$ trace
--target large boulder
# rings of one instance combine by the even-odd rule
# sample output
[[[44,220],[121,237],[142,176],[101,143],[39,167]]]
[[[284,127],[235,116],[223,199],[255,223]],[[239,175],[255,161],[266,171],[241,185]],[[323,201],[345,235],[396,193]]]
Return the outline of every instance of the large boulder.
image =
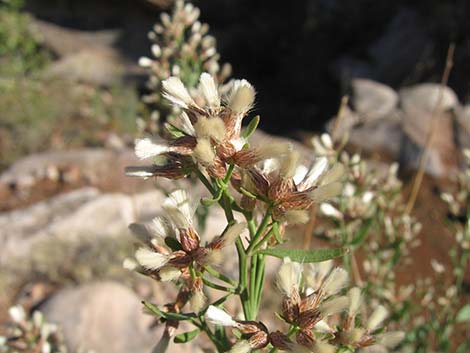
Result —
[[[62,331],[67,348],[72,352],[80,351],[102,353],[148,353],[159,337],[160,332],[153,332],[149,329],[152,320],[150,316],[143,314],[140,299],[128,288],[120,284],[112,282],[105,282],[85,285],[74,288],[62,289],[44,304],[40,308],[49,322],[58,324]]]
[[[433,136],[429,143],[427,163],[425,167],[427,172],[435,176],[445,176],[457,169],[457,153],[454,135],[454,121],[456,112],[460,106],[456,94],[448,87],[441,87],[441,85],[428,83],[429,84],[421,84],[401,89],[399,93],[403,112],[403,124],[404,138],[401,151],[401,160],[407,166],[416,168],[419,163],[420,157],[427,143],[432,126],[434,126]]]
[[[160,207],[165,197],[163,192],[156,190],[133,195],[117,194],[103,194],[92,188],[84,188],[72,192],[63,194],[29,207],[8,212],[0,213],[0,264],[8,262],[10,258],[25,256],[40,242],[55,239],[76,241],[84,237],[116,237],[128,234],[127,228],[129,223],[149,220],[160,212]]]
[[[352,81],[352,102],[355,112],[360,116],[361,120],[367,122],[389,117],[394,114],[397,107],[398,99],[398,94],[390,87],[381,83],[372,80],[359,78]]]

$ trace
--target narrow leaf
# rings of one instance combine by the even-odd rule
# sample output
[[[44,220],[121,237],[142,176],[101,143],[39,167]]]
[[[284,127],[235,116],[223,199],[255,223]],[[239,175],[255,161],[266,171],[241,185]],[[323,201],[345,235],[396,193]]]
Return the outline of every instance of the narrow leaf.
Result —
[[[141,303],[150,311],[157,316],[168,320],[184,321],[196,317],[195,314],[186,314],[169,312],[165,312],[160,309],[155,305],[151,303],[144,301]]]
[[[250,137],[254,132],[256,129],[258,125],[260,120],[260,116],[258,115],[252,119],[245,129],[242,134],[243,137],[246,138]]]
[[[342,256],[348,252],[348,249],[344,248],[340,248],[332,249],[328,248],[312,250],[291,249],[285,248],[273,248],[269,249],[260,250],[259,253],[275,257],[282,258],[288,257],[292,260],[296,262],[308,263],[325,261],[331,259]]]
[[[459,322],[470,322],[470,304],[467,304],[461,308],[456,317],[456,321]]]
[[[354,247],[357,247],[363,243],[373,222],[373,218],[369,218],[371,219],[366,220],[360,228],[351,242],[350,245]]]
[[[182,250],[182,247],[179,241],[176,239],[172,237],[166,237],[165,240],[165,244],[169,247],[174,251]]]
[[[174,341],[176,343],[186,343],[191,341],[201,332],[200,329],[195,329],[195,330],[187,332],[182,333],[175,336]]]

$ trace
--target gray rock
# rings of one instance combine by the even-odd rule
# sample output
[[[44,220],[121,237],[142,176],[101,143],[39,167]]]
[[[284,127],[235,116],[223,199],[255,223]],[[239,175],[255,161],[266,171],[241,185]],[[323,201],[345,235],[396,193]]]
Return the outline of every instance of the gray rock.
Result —
[[[440,96],[441,96],[440,106],[440,110],[445,111],[456,108],[459,104],[457,96],[453,90],[450,87],[444,86],[441,93],[441,85],[433,83],[424,83],[400,89],[399,94],[402,108],[405,114],[412,116],[417,111],[431,113],[435,110]]]
[[[131,149],[124,149],[117,151],[99,148],[85,148],[81,149],[62,151],[54,151],[30,155],[16,162],[8,169],[0,175],[0,184],[9,185],[13,185],[18,189],[27,189],[32,187],[40,180],[50,178],[50,172],[54,169],[60,173],[67,174],[67,171],[74,170],[78,172],[79,178],[84,180],[93,185],[116,183],[120,186],[119,190],[128,191],[133,190],[136,179],[128,178],[124,176],[124,166],[142,163],[135,156]]]
[[[121,58],[114,50],[98,48],[93,48],[80,51],[77,54],[69,55],[58,61],[51,64],[45,72],[44,75],[46,79],[63,79],[75,82],[79,82],[99,86],[111,86],[117,83],[124,77],[125,71],[125,65]]]
[[[355,112],[360,115],[361,120],[367,122],[388,117],[393,117],[398,101],[398,94],[393,89],[388,86],[372,80],[364,79],[354,79],[352,82],[352,87],[353,91],[352,102]]]
[[[40,38],[38,38],[44,46],[51,50],[60,57],[78,53],[79,52],[86,48],[96,48],[111,47],[118,39],[121,34],[119,30],[85,31],[77,30],[64,27],[32,17],[29,22],[30,30]]]
[[[470,148],[470,105],[465,105],[458,111],[457,118],[457,135],[459,147],[464,148]]]
[[[66,346],[71,352],[82,351],[87,352],[92,351],[99,353],[148,353],[159,337],[160,332],[152,332],[149,328],[152,318],[142,313],[142,306],[138,297],[129,289],[120,284],[112,282],[102,282],[62,290],[55,295],[40,308],[49,322],[58,324],[62,330]]]
[[[401,105],[404,113],[402,122],[404,134],[404,138],[401,150],[401,161],[405,166],[414,168],[418,167],[421,154],[426,145],[431,126],[436,125],[432,140],[429,145],[429,155],[425,170],[433,176],[446,176],[455,171],[457,166],[456,150],[454,134],[454,111],[458,110],[459,104],[456,95],[450,88],[446,87],[441,91],[441,86],[437,84],[421,84],[400,90]]]
[[[132,222],[149,220],[160,212],[160,207],[165,196],[161,191],[150,191],[134,195],[116,194],[100,194],[96,189],[86,188],[61,195],[26,208],[0,214],[0,263],[5,263],[12,258],[26,256],[33,249],[35,244],[48,239],[62,239],[74,241],[86,237],[115,237],[128,234],[127,226]]]
[[[351,129],[350,134],[349,142],[365,151],[372,152],[385,152],[393,158],[398,159],[400,152],[403,134],[400,122],[386,120],[382,120],[374,123],[370,123]]]

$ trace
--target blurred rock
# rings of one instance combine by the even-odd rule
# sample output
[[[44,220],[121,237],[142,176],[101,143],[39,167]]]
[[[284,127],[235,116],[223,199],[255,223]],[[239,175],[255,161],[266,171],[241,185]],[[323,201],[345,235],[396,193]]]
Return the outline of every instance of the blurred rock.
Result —
[[[137,221],[145,221],[149,220],[160,212],[160,206],[165,196],[161,191],[151,191],[134,195],[114,194],[101,194],[94,188],[84,188],[43,201],[26,208],[0,214],[0,263],[7,262],[10,258],[25,256],[40,242],[49,239],[63,239],[72,241],[86,237],[115,237],[128,234],[128,224]]]
[[[470,148],[470,105],[466,105],[458,111],[457,118],[457,128],[456,126],[457,134],[457,138],[459,147],[464,148]]]
[[[449,87],[443,87],[441,94],[441,85],[433,83],[424,83],[400,89],[399,94],[402,108],[407,115],[412,116],[417,111],[431,113],[435,110],[440,96],[442,96],[440,103],[440,109],[444,111],[456,108],[459,104],[457,96],[453,90]]]
[[[421,84],[400,90],[399,94],[403,111],[402,127],[404,132],[404,137],[400,155],[402,164],[406,167],[418,168],[421,154],[426,145],[431,126],[435,123],[435,128],[432,140],[429,145],[428,160],[426,167],[427,172],[435,176],[445,176],[457,169],[457,152],[454,135],[454,126],[455,112],[459,104],[456,95],[450,88],[446,87],[441,92],[441,86],[437,84]]]
[[[45,71],[44,76],[47,79],[62,79],[99,86],[103,86],[108,87],[118,83],[124,77],[126,69],[126,64],[122,61],[122,57],[113,50],[108,48],[93,48],[84,50],[72,55],[69,55],[58,61],[51,64]]]
[[[60,180],[64,182],[70,182],[82,179],[87,182],[95,185],[104,182],[108,183],[113,181],[123,186],[120,190],[130,190],[125,186],[131,184],[133,179],[126,178],[126,182],[123,181],[124,177],[124,166],[140,163],[139,162],[131,149],[124,149],[117,151],[95,148],[86,148],[74,150],[45,152],[31,155],[20,160],[15,163],[8,169],[0,175],[0,184],[9,185],[17,189],[24,189],[31,188],[34,184],[43,179],[47,179]]]
[[[73,54],[75,54],[85,49],[96,48],[110,47],[116,43],[121,34],[120,30],[83,31],[64,27],[32,17],[29,24],[31,30],[38,38],[42,45],[54,52],[59,57],[64,57]]]
[[[400,148],[402,142],[403,134],[400,122],[396,121],[382,120],[376,122],[364,124],[351,129],[349,137],[349,142],[364,151],[379,153],[385,153],[393,158],[398,159]]]
[[[80,350],[85,352],[92,351],[99,353],[148,353],[158,340],[161,332],[152,332],[149,327],[153,318],[142,313],[142,305],[139,298],[129,289],[120,284],[112,282],[105,282],[85,285],[60,291],[40,307],[48,321],[57,324],[61,327],[68,350],[75,352]],[[158,331],[162,331],[161,326]]]
[[[397,106],[398,100],[398,94],[393,89],[388,86],[372,80],[366,79],[354,79],[352,82],[352,90],[353,94],[352,99],[352,104],[356,113],[360,115],[361,121],[373,121],[379,119],[388,117],[393,114]]]
[[[393,89],[388,86],[375,81],[364,79],[354,79],[351,84],[352,92],[352,98],[351,102],[354,110],[345,106],[342,117],[337,126],[334,118],[328,125],[328,130],[332,133],[334,128],[334,134],[336,139],[341,138],[344,134],[349,134],[349,142],[364,151],[369,152],[380,152],[388,154],[393,158],[398,158],[402,136],[401,123],[400,124],[401,116],[397,106],[398,104],[398,95]]]

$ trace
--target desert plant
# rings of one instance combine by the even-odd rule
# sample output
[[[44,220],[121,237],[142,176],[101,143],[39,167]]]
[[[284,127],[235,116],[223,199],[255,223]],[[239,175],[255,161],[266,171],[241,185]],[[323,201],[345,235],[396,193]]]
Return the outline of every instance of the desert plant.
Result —
[[[314,159],[308,169],[299,165],[299,153],[288,144],[267,144],[256,147],[251,147],[247,140],[256,128],[259,118],[254,118],[242,132],[242,122],[254,104],[255,90],[246,80],[234,81],[230,90],[224,98],[220,96],[215,79],[209,73],[201,73],[199,85],[204,96],[203,104],[195,101],[179,78],[171,77],[162,82],[163,96],[183,111],[177,120],[166,126],[165,137],[149,137],[136,140],[135,151],[138,158],[154,160],[151,165],[126,168],[127,175],[146,178],[159,177],[175,179],[194,174],[207,189],[211,196],[202,199],[201,204],[208,208],[218,205],[223,209],[227,223],[225,231],[206,242],[202,241],[195,228],[193,218],[195,206],[187,192],[180,190],[172,192],[162,206],[166,214],[155,218],[151,224],[132,224],[130,228],[142,245],[135,253],[135,258],[125,260],[125,266],[158,281],[172,281],[178,284],[179,291],[174,302],[162,306],[146,302],[144,306],[166,324],[166,331],[153,352],[165,352],[171,338],[176,342],[187,342],[204,331],[219,352],[229,351],[237,353],[263,349],[273,352],[279,349],[297,352],[342,352],[376,344],[395,346],[402,337],[401,333],[382,334],[381,325],[387,314],[387,309],[377,305],[368,321],[365,318],[366,311],[362,311],[359,289],[352,289],[347,296],[340,295],[347,282],[347,272],[325,261],[345,254],[346,248],[306,250],[294,250],[278,246],[285,242],[284,233],[286,224],[305,223],[308,219],[308,209],[313,205],[333,197],[342,190],[343,165],[338,162],[331,165],[325,157]],[[277,283],[281,291],[281,309],[278,316],[285,324],[285,331],[270,331],[265,323],[257,321],[263,295],[266,256],[282,257],[284,261],[279,270]],[[233,244],[238,254],[238,279],[233,278],[233,274],[224,272],[220,265],[223,252]],[[241,309],[239,315],[229,314],[222,309],[224,302],[232,296],[238,297]],[[186,321],[194,326],[195,330],[175,335],[180,321]],[[208,288],[223,292],[221,298],[209,303],[205,293]],[[231,327],[233,335],[228,335],[224,327]],[[303,272],[303,264],[314,263]],[[236,215],[245,219],[242,223]]]
[[[200,10],[191,3],[186,3],[182,0],[176,0],[172,14],[162,13],[160,22],[156,24],[148,36],[152,43],[151,50],[152,58],[142,57],[138,63],[149,71],[149,79],[147,83],[147,87],[150,93],[144,96],[143,100],[153,109],[149,120],[138,119],[138,125],[141,131],[158,132],[162,124],[178,115],[179,109],[168,104],[162,96],[161,86],[163,81],[171,76],[179,77],[186,86],[190,94],[199,104],[203,104],[204,95],[197,86],[200,74],[207,71],[215,78],[217,83],[222,84],[230,76],[231,68],[230,64],[219,65],[220,56],[217,52],[215,38],[208,34],[209,28],[208,24],[199,22]],[[219,89],[226,90],[229,86],[220,86]]]

